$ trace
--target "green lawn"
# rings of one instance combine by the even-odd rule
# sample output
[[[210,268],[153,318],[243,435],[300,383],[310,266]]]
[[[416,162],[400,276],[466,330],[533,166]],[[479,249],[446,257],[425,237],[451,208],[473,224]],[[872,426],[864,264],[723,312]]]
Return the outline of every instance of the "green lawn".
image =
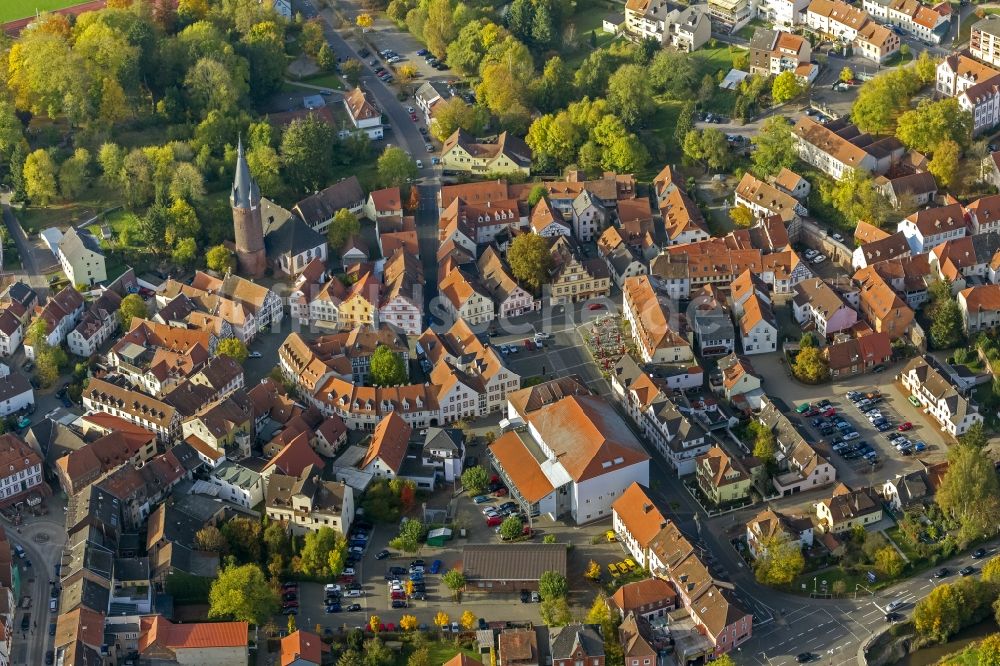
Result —
[[[596,48],[603,48],[612,42],[616,38],[613,34],[605,32],[602,27],[604,17],[613,13],[619,13],[623,11],[619,5],[612,5],[594,1],[588,2],[580,2],[571,21],[575,28],[575,35],[576,47],[563,49],[563,58],[569,68],[577,68],[590,52],[594,50],[590,42],[590,33],[594,31],[596,39]]]
[[[97,184],[84,193],[79,200],[69,203],[54,203],[47,207],[30,206],[23,210],[15,211],[27,234],[35,233],[49,227],[55,226],[60,227],[80,222],[106,210],[120,205],[121,201],[117,194],[101,185]]]
[[[301,82],[316,86],[321,86],[332,89],[341,90],[345,88],[339,76],[334,73],[320,73],[302,78]]]
[[[654,98],[657,104],[657,109],[653,117],[648,121],[647,126],[651,129],[643,130],[642,135],[654,135],[667,146],[665,163],[678,164],[683,156],[679,146],[673,136],[674,130],[683,102],[666,98],[665,96],[658,96]],[[663,167],[661,163],[650,164],[646,173],[636,175],[642,179],[649,180]]]
[[[34,15],[36,11],[41,12],[54,10],[80,4],[82,0],[3,0],[0,4],[0,24]]]
[[[430,664],[443,664],[447,662],[457,654],[462,653],[477,660],[480,659],[480,655],[474,651],[466,649],[462,649],[461,645],[447,640],[433,641],[428,643],[428,647],[430,654]]]

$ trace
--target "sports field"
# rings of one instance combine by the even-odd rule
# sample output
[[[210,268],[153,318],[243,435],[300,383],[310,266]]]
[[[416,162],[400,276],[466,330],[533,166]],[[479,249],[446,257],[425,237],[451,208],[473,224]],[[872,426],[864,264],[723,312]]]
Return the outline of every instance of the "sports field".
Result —
[[[37,10],[39,12],[59,9],[81,3],[82,0],[0,0],[0,24],[19,19],[33,16]]]

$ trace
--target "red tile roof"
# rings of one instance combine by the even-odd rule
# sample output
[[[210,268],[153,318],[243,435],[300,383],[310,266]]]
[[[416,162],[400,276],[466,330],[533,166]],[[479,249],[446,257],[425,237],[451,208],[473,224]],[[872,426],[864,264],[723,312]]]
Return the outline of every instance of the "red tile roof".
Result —
[[[174,624],[160,615],[140,618],[139,652],[141,653],[153,646],[171,649],[188,649],[248,646],[248,622],[234,622]]]

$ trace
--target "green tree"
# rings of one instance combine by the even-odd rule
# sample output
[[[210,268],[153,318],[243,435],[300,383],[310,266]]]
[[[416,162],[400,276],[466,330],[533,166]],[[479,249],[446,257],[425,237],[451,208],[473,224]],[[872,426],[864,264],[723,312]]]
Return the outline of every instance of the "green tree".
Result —
[[[278,610],[278,594],[268,585],[262,569],[256,564],[232,565],[222,569],[212,584],[209,595],[209,618],[224,618],[261,625]]]
[[[335,70],[336,66],[336,58],[334,53],[327,42],[324,42],[318,51],[316,61],[318,66],[324,71],[331,72]]]
[[[154,193],[153,166],[149,158],[142,150],[134,149],[123,158],[119,181],[125,201],[129,208],[136,209],[148,204],[152,200]]]
[[[904,562],[894,546],[888,544],[874,552],[873,563],[877,571],[887,578],[894,578],[898,576],[902,573],[904,566]]]
[[[413,519],[408,519],[401,527],[398,536],[389,542],[390,547],[406,553],[416,553],[421,547],[426,531],[424,526],[421,521]]]
[[[818,347],[818,340],[816,334],[812,332],[805,332],[801,337],[799,343],[801,348],[810,347]]]
[[[995,522],[993,518],[1000,507],[1000,484],[992,461],[983,450],[972,446],[959,444],[948,448],[948,467],[936,496],[936,502],[943,512],[959,525],[958,538],[964,543],[995,532]]]
[[[634,127],[649,117],[655,108],[648,83],[646,68],[633,64],[622,65],[610,78],[608,86],[607,99],[615,113],[627,126]]]
[[[938,62],[925,50],[920,55],[914,62],[913,68],[919,80],[925,85],[931,84],[935,81]]]
[[[839,76],[839,81],[846,83],[853,81],[854,77],[854,72],[852,68],[848,66],[846,66],[841,69]]]
[[[59,190],[64,199],[76,199],[89,185],[89,169],[91,158],[89,151],[82,147],[76,149],[71,157],[65,160],[59,168]]]
[[[416,164],[410,156],[399,147],[392,146],[386,148],[377,160],[377,170],[380,182],[386,187],[400,187],[418,176],[418,170]]]
[[[896,137],[912,150],[928,153],[935,151],[943,141],[953,141],[961,148],[967,148],[972,138],[973,121],[971,113],[960,108],[957,98],[945,98],[937,101],[922,100],[916,109],[905,112],[897,119]]]
[[[33,201],[43,206],[47,206],[57,195],[56,176],[56,167],[49,153],[41,148],[29,154],[25,160],[23,168],[24,183],[27,196]]]
[[[989,439],[985,432],[985,428],[982,422],[977,422],[968,428],[965,434],[961,435],[958,439],[961,444],[979,449],[985,448],[989,443]]]
[[[870,79],[861,86],[852,109],[851,118],[862,131],[878,134],[883,134],[892,130],[899,114],[907,110],[911,99],[923,85],[912,67],[904,67],[888,71]]]
[[[397,386],[403,384],[407,381],[407,375],[405,362],[400,355],[392,351],[389,347],[379,344],[372,355],[370,366],[370,382],[376,386]]]
[[[758,178],[767,178],[775,175],[783,168],[791,167],[797,159],[797,152],[795,139],[792,133],[790,124],[783,116],[771,116],[764,121],[759,132],[750,139],[755,148],[752,157],[753,165],[751,169]]]
[[[257,520],[241,516],[237,516],[224,523],[221,529],[229,544],[229,550],[238,562],[260,562],[262,551],[261,544],[262,528],[261,523]]]
[[[960,175],[960,147],[955,141],[945,140],[936,146],[933,156],[928,165],[928,171],[933,174],[941,186],[947,188],[955,187],[958,183]]]
[[[489,475],[486,469],[480,465],[476,465],[465,469],[462,473],[461,478],[462,486],[468,491],[470,495],[479,495],[485,491],[489,482]]]
[[[466,579],[461,570],[455,569],[450,569],[441,576],[442,582],[455,594],[464,589],[467,583]]]
[[[224,273],[231,269],[233,265],[233,256],[231,251],[224,245],[219,245],[209,249],[206,254],[206,264],[209,269],[220,273]]]
[[[122,328],[127,331],[131,329],[131,324],[134,318],[145,319],[149,317],[149,311],[146,303],[140,295],[136,294],[128,294],[121,301],[117,315]]]
[[[565,576],[555,571],[546,571],[541,574],[539,581],[539,593],[543,600],[548,600],[560,598],[565,598],[568,593],[568,585]]]
[[[674,129],[673,137],[678,146],[682,146],[687,133],[694,129],[694,125],[696,109],[696,103],[692,100],[688,100],[681,108]]]
[[[249,71],[253,73],[249,78],[249,90],[254,100],[263,101],[280,90],[286,69],[285,54],[285,34],[278,22],[271,20],[261,20],[253,23],[239,44],[240,50],[247,60]],[[325,46],[329,54],[329,47],[324,40],[317,57],[317,61],[322,68],[321,57]]]
[[[311,114],[307,118],[293,120],[285,130],[282,138],[280,154],[285,168],[284,173],[289,184],[301,192],[320,189],[326,185],[332,173],[333,155],[335,140],[332,127]]]
[[[352,87],[357,87],[360,81],[362,67],[360,61],[352,58],[345,61],[341,66],[341,72],[346,82]]]
[[[170,182],[168,191],[171,199],[192,202],[201,200],[205,194],[204,178],[196,166],[189,162],[179,162],[175,167]]]
[[[754,441],[753,456],[768,464],[772,464],[775,459],[777,441],[772,430],[768,426],[761,425],[756,430],[756,435]]]
[[[352,212],[349,209],[343,208],[336,212],[327,231],[329,247],[333,250],[336,251],[343,247],[348,240],[352,237],[360,234],[361,228],[359,218]]]
[[[480,109],[467,103],[460,96],[455,96],[435,107],[435,114],[430,127],[431,132],[438,140],[443,142],[457,130],[462,129],[475,135],[482,131],[485,119]]]
[[[943,279],[934,284],[930,290],[931,301],[928,310],[931,321],[929,332],[929,339],[933,347],[939,349],[948,349],[956,346],[963,340],[963,320],[961,310],[951,290],[951,284],[949,280]]]
[[[343,562],[346,557],[347,545],[346,541],[342,535],[329,527],[321,527],[318,531],[307,533],[304,537],[299,562],[302,571],[308,575],[319,576],[331,576],[338,575],[343,569]],[[340,565],[332,568],[331,563]]]
[[[975,666],[1000,666],[1000,634],[994,632],[980,641],[976,649],[979,656]]]
[[[676,99],[691,99],[691,94],[698,82],[697,71],[691,59],[687,54],[665,49],[657,52],[648,68],[648,78],[654,89]]]
[[[414,650],[407,659],[407,666],[434,666],[431,657],[429,649],[427,646],[422,646]],[[402,619],[399,623],[402,624]]]
[[[547,625],[551,627],[556,627],[568,624],[572,619],[571,613],[567,601],[565,597],[546,598],[543,596],[539,611],[541,619]]]
[[[377,637],[374,637],[365,641],[362,653],[362,662],[363,666],[389,666],[395,663],[395,653]],[[377,628],[379,623],[375,622]]]
[[[321,19],[317,18],[313,18],[305,22],[302,27],[299,40],[303,51],[311,57],[316,57],[321,49],[322,45],[326,43]]]
[[[549,243],[546,238],[533,234],[522,234],[514,238],[508,251],[508,259],[513,275],[520,281],[536,292],[548,281],[553,259],[549,250]]]
[[[36,366],[35,370],[36,376],[42,386],[46,388],[53,386],[59,378],[59,364],[55,355],[51,347],[45,346],[39,351],[35,351],[35,360]]]
[[[503,540],[512,540],[522,537],[523,525],[520,517],[513,515],[504,519],[500,526],[500,535]]]
[[[248,356],[248,351],[246,345],[240,339],[233,337],[229,337],[223,339],[218,342],[216,352],[218,355],[227,356],[231,358],[241,365],[245,362]]]
[[[772,85],[772,89],[771,93],[773,101],[778,105],[796,98],[803,93],[804,87],[799,81],[794,72],[790,70],[786,70],[775,77]]]
[[[549,194],[547,187],[543,184],[534,185],[528,195],[527,201],[528,205],[532,208],[543,198],[547,197]]]
[[[996,596],[996,587],[992,584],[982,582],[970,577],[961,579],[951,584],[941,584],[936,587],[923,599],[916,603],[913,613],[914,627],[919,635],[931,641],[944,642],[964,627],[986,617]]]
[[[800,575],[804,569],[805,563],[800,544],[782,533],[765,539],[762,545],[762,552],[755,562],[754,567],[755,575],[758,582],[768,585],[787,585]]]
[[[586,623],[603,626],[614,621],[613,619],[606,595],[602,592],[598,592],[590,608],[586,617]]]
[[[748,228],[753,225],[755,219],[754,212],[744,205],[741,204],[729,209],[729,217],[737,227],[744,228]]]
[[[818,383],[826,380],[829,376],[829,366],[826,359],[818,348],[812,347],[799,350],[793,366],[793,372],[798,379],[810,383]]]

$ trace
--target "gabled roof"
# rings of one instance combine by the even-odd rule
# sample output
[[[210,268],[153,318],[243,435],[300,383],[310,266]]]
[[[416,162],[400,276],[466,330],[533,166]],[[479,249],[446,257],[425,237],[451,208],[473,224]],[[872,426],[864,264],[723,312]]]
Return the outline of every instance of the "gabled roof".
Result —
[[[619,519],[641,548],[646,549],[654,538],[666,525],[669,521],[665,518],[648,494],[648,489],[637,483],[632,483],[612,505],[613,511],[618,515]]]
[[[407,448],[412,431],[411,426],[400,416],[394,412],[390,412],[377,425],[371,439],[367,452],[359,467],[364,469],[378,458],[397,475],[405,458]]]

